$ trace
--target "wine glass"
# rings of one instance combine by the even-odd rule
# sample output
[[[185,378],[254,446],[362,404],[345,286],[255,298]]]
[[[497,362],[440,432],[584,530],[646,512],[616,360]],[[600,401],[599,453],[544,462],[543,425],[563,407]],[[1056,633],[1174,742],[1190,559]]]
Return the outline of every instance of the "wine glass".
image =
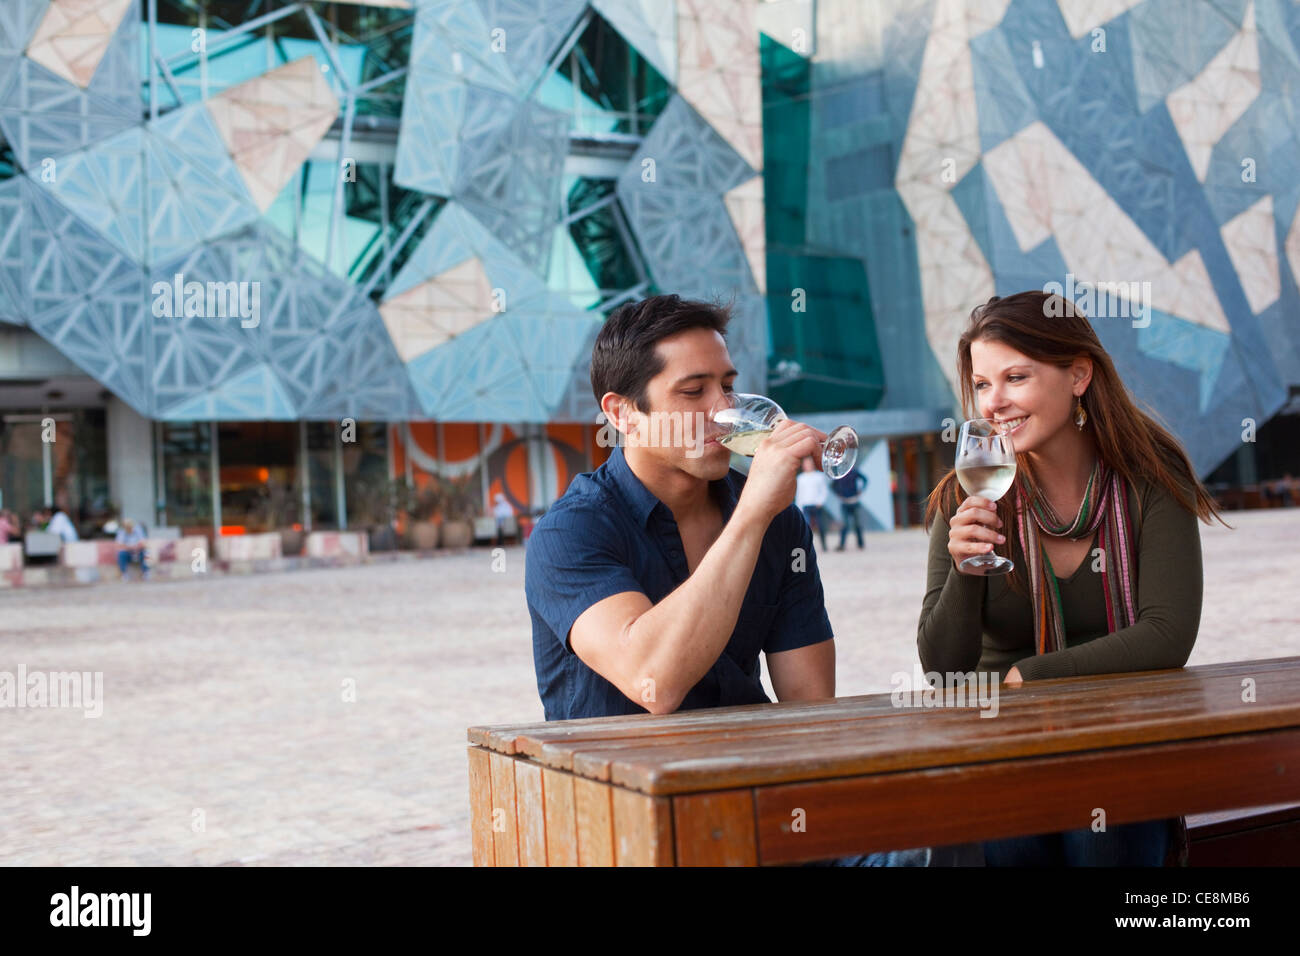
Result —
[[[975,419],[962,423],[956,450],[955,469],[958,480],[967,494],[997,501],[1009,490],[1014,481],[1016,472],[1016,459],[1010,436],[1003,433],[991,419]],[[991,575],[1007,573],[1014,569],[1014,563],[1005,557],[990,552],[965,558],[958,566],[961,570],[976,574]]]
[[[751,458],[760,444],[778,423],[787,419],[785,412],[771,399],[759,395],[731,392],[728,396],[729,405],[714,410],[709,419],[722,430],[717,440],[731,452]],[[852,470],[857,458],[858,440],[856,432],[845,424],[833,430],[822,444],[821,469],[832,479],[842,478]]]

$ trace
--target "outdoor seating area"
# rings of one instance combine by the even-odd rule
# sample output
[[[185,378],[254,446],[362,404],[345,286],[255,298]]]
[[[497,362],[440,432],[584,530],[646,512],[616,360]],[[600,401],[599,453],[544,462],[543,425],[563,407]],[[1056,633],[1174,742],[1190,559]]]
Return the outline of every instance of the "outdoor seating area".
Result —
[[[142,542],[151,581],[172,580],[210,573],[262,573],[409,559],[456,553],[470,547],[490,547],[498,542],[495,519],[490,519],[491,534],[482,523],[476,525],[473,540],[456,526],[441,536],[435,524],[431,539],[390,535],[378,549],[373,548],[374,531],[317,531],[302,533],[268,532],[211,536],[177,528],[157,528]],[[29,530],[22,541],[0,543],[0,588],[70,586],[123,580],[119,564],[120,547],[111,537],[64,542],[57,535]],[[500,543],[515,547],[521,543],[520,521],[508,518]],[[138,559],[127,569],[130,580],[142,580]]]

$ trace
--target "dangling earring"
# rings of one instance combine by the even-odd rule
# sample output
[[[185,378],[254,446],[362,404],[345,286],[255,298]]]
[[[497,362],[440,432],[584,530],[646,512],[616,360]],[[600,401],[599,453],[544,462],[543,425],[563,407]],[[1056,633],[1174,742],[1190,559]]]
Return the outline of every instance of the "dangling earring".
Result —
[[[1077,401],[1076,410],[1074,416],[1074,420],[1077,430],[1081,431],[1088,419],[1088,415],[1082,404],[1081,395]]]

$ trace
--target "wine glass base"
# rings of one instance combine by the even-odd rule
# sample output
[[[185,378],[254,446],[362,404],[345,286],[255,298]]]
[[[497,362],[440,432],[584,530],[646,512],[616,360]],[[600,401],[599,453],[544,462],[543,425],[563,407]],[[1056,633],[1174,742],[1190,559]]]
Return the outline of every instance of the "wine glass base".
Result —
[[[856,432],[849,426],[840,426],[829,434],[822,448],[821,469],[833,480],[838,480],[851,472],[856,462],[858,451],[858,440]]]
[[[1009,573],[1014,569],[1014,562],[1000,555],[989,553],[968,558],[959,563],[959,569],[965,572],[978,575],[991,576]]]

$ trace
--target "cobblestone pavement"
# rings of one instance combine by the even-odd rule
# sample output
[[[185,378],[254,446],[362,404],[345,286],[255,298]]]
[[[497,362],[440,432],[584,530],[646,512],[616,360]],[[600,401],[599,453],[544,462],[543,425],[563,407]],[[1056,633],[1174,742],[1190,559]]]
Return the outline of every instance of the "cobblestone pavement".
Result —
[[[469,864],[465,727],[542,718],[532,673],[529,621],[522,597],[523,552],[514,547],[497,573],[486,550],[398,564],[277,574],[0,593],[0,671],[103,671],[103,714],[94,720],[73,709],[0,709],[0,819],[5,820],[0,864],[191,864]],[[1236,531],[1202,526],[1206,566],[1205,611],[1192,663],[1300,654],[1300,599],[1293,585],[1300,510],[1231,514]],[[922,530],[869,535],[867,548],[822,556],[829,614],[838,631],[838,693],[846,695],[889,690],[891,673],[912,669],[927,542]]]

